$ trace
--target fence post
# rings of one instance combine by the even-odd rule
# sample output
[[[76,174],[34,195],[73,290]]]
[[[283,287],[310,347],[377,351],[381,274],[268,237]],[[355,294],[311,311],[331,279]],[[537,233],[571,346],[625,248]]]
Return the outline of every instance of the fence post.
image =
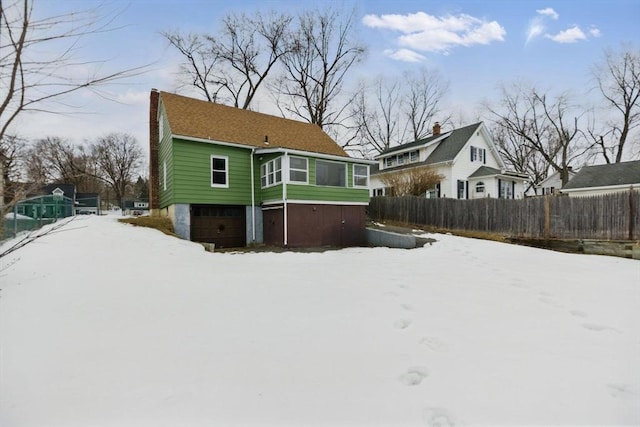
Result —
[[[630,241],[633,240],[634,230],[634,224],[633,193],[633,185],[631,185],[629,191],[628,203],[629,209],[629,223],[628,238]]]
[[[550,235],[550,197],[552,196],[547,195],[545,198],[544,208],[545,220],[545,226],[544,235],[545,239],[548,239]]]

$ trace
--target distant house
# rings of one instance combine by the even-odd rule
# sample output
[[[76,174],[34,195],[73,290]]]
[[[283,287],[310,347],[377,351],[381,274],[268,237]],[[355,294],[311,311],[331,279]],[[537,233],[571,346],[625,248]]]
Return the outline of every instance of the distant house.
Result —
[[[36,219],[52,219],[68,217],[75,215],[75,204],[76,190],[75,185],[71,184],[50,184],[45,186],[38,192],[25,200],[18,202],[14,208],[17,214],[27,216]]]
[[[148,201],[142,201],[126,200],[123,202],[124,208],[124,215],[133,215],[137,216],[147,214],[149,213],[149,205]]]
[[[535,195],[545,195],[560,194],[560,190],[563,188],[562,183],[560,172],[556,171],[543,180],[539,184],[535,186]],[[568,172],[569,177],[569,181],[575,176],[577,172],[570,169]]]
[[[76,215],[87,214],[100,214],[100,197],[98,193],[76,193],[75,213]]]
[[[431,168],[443,177],[440,183],[431,191],[425,197],[445,197],[461,199],[472,199],[489,197],[511,199],[524,197],[524,184],[529,179],[526,175],[508,171],[495,146],[490,134],[483,123],[479,122],[465,127],[442,133],[439,123],[434,124],[432,136],[388,149],[377,156],[378,166],[371,174],[372,196],[386,195],[392,191],[386,187],[384,178],[386,174],[400,173],[413,168]]]
[[[640,160],[634,161],[583,167],[562,189],[561,192],[573,197],[580,196],[592,196],[632,190],[640,191]]]
[[[293,247],[316,246],[344,246],[359,245],[365,243],[365,212],[369,197],[369,161],[349,157],[342,148],[316,125],[222,105],[164,92],[152,90],[150,96],[150,211],[171,218],[177,234],[186,239],[212,243],[220,247],[236,247],[254,243]]]

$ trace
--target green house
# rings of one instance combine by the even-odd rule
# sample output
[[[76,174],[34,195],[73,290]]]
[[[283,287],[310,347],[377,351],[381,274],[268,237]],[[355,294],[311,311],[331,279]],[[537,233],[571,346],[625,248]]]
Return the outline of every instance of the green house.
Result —
[[[226,106],[169,93],[152,90],[150,96],[150,213],[170,217],[179,236],[195,241],[213,243],[218,247],[239,247],[254,243],[289,247],[352,246],[365,244],[365,212],[369,199],[369,161],[349,157],[343,149],[316,125]]]

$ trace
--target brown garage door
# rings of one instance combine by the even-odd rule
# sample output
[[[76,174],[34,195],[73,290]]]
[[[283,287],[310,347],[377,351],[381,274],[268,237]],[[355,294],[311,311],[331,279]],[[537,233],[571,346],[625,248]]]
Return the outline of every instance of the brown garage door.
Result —
[[[191,206],[191,240],[201,242],[213,243],[218,247],[224,248],[235,247],[242,247],[246,245],[246,225],[245,206],[198,205]]]

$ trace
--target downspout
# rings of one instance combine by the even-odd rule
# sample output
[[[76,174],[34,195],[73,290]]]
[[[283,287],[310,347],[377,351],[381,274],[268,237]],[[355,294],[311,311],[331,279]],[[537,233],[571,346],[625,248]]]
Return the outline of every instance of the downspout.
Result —
[[[284,225],[283,229],[284,241],[283,243],[285,247],[288,246],[288,229],[287,198],[288,168],[289,170],[288,154],[286,151],[284,154],[283,170],[284,168],[283,177],[283,202],[284,212],[283,216],[284,220]]]
[[[252,243],[256,243],[256,231],[255,226],[256,228],[255,211],[255,194],[254,183],[255,179],[254,170],[254,156],[256,148],[252,148],[251,153],[250,165],[251,173],[251,204],[252,212],[251,210],[252,230]]]

